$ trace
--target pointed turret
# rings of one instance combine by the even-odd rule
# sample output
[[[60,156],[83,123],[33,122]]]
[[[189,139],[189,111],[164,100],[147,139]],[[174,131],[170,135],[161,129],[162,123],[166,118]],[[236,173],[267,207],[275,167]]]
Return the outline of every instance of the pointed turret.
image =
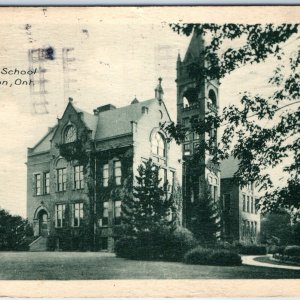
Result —
[[[160,101],[164,100],[163,99],[163,96],[164,92],[161,84],[162,80],[161,76],[160,78],[158,78],[159,83],[158,84],[156,88],[155,89],[155,98]]]
[[[191,60],[194,60],[200,58],[202,54],[202,52],[205,46],[203,36],[199,34],[194,31],[193,35],[187,50],[183,61],[185,63]]]
[[[181,65],[182,63],[180,53],[178,50],[177,63],[177,70]]]

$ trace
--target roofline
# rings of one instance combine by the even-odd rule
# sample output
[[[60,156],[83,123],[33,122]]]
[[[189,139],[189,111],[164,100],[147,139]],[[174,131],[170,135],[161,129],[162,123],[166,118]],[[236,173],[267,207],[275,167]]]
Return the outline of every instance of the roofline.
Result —
[[[27,157],[32,157],[36,156],[50,153],[50,151],[51,149],[47,150],[34,153],[29,153],[28,152]]]
[[[100,139],[94,139],[94,142],[99,142],[106,141],[119,138],[121,137],[132,136],[133,134],[134,133],[131,132],[127,133],[119,135],[112,136]]]
[[[44,141],[49,134],[53,132],[52,131],[56,130],[57,126],[56,124],[55,126],[50,128],[52,129],[48,131],[33,147],[29,147],[33,150]]]

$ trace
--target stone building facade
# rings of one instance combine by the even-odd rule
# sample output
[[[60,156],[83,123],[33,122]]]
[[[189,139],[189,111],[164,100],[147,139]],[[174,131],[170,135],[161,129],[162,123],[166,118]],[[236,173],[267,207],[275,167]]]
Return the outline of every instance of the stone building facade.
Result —
[[[163,99],[163,92],[160,80],[155,92],[155,99],[140,102],[135,98],[129,106],[117,108],[110,104],[98,107],[92,115],[77,108],[70,99],[63,115],[41,140],[33,147],[28,149],[27,172],[27,213],[29,221],[33,224],[35,237],[39,237],[31,247],[45,247],[45,239],[51,235],[54,245],[51,247],[71,250],[82,249],[90,245],[97,250],[113,250],[116,237],[113,228],[120,223],[122,194],[126,180],[135,176],[139,165],[150,158],[161,167],[161,176],[164,181],[168,180],[170,191],[175,185],[181,185],[181,177],[180,150],[175,142],[169,142],[166,133],[159,128],[162,123],[171,121]],[[85,156],[77,159],[70,159],[61,155],[61,149],[65,149],[65,154],[83,151]]]
[[[222,233],[226,240],[250,243],[259,242],[260,216],[255,210],[256,193],[254,188],[242,188],[234,183],[232,177],[234,172],[228,173],[234,166],[234,161],[224,162],[221,170],[219,166],[212,163],[212,154],[208,151],[204,151],[196,162],[191,160],[201,142],[211,140],[217,145],[218,131],[214,128],[202,135],[192,132],[191,118],[203,119],[207,113],[218,114],[219,104],[219,82],[215,80],[204,80],[200,83],[193,80],[189,74],[189,66],[195,63],[205,65],[202,55],[205,40],[194,34],[183,60],[178,55],[177,64],[177,123],[182,125],[187,131],[184,141],[180,147],[160,128],[162,124],[171,120],[163,99],[163,91],[160,78],[155,91],[155,99],[138,102],[136,98],[128,106],[117,108],[113,105],[109,104],[96,108],[92,114],[78,109],[70,99],[63,115],[41,140],[33,147],[28,149],[27,170],[27,215],[34,228],[34,233],[37,238],[31,247],[40,250],[46,247],[45,241],[49,236],[53,237],[53,248],[75,249],[84,249],[83,245],[92,245],[93,249],[113,251],[114,243],[117,238],[114,228],[120,224],[121,205],[127,180],[135,177],[139,165],[150,158],[161,167],[160,175],[164,182],[168,180],[170,192],[177,185],[182,187],[182,203],[181,224],[189,229],[195,218],[195,208],[208,189],[212,200],[216,202],[221,201],[223,210]],[[68,154],[75,152],[85,153],[77,159],[68,159]],[[63,149],[66,156],[61,155]]]
[[[177,123],[187,130],[182,147],[183,175],[182,184],[183,182],[183,224],[189,229],[193,221],[196,203],[206,192],[207,187],[214,202],[219,201],[220,191],[220,171],[219,166],[212,163],[212,156],[208,151],[204,151],[198,160],[190,162],[190,160],[197,151],[199,144],[212,138],[215,147],[217,144],[217,130],[213,127],[209,132],[199,135],[192,131],[191,121],[193,117],[202,121],[207,113],[217,114],[219,107],[219,84],[218,80],[209,80],[205,79],[200,82],[191,78],[189,66],[195,64],[204,66],[207,62],[203,58],[203,49],[205,44],[202,37],[194,34],[191,40],[183,61],[178,54],[177,65]]]
[[[242,187],[234,181],[233,176],[237,169],[238,161],[230,157],[229,159],[222,162],[221,167],[221,198],[223,217],[222,219],[223,223],[222,227],[224,239],[230,242],[239,242],[245,244],[256,244],[260,242],[260,231],[261,217],[259,212],[256,207],[258,195],[257,190],[254,183],[250,183],[246,186]]]

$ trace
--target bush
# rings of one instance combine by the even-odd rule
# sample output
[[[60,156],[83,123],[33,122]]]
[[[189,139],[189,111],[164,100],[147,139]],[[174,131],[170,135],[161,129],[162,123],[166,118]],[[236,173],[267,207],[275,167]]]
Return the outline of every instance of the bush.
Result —
[[[119,257],[133,259],[136,251],[137,242],[135,238],[124,236],[126,237],[122,237],[116,241],[114,251],[115,249],[116,256]]]
[[[228,250],[233,252],[237,252],[237,246],[234,244],[232,244],[226,241],[218,241],[215,246],[214,248],[216,248],[222,250]]]
[[[218,250],[212,252],[210,258],[211,262],[216,265],[233,266],[237,266],[241,265],[242,261],[240,255],[239,255],[235,252],[224,250]]]
[[[58,240],[57,236],[51,235],[50,234],[47,238],[46,245],[47,251],[55,251],[57,247],[57,238]]]
[[[195,239],[193,235],[189,230],[185,228],[179,227],[174,231],[167,234],[162,244],[162,251],[163,257],[165,260],[174,261],[182,261],[185,253],[197,245],[197,241]]]
[[[184,262],[188,264],[199,264],[206,265],[210,264],[209,258],[212,251],[211,249],[203,248],[199,246],[187,252],[184,256]]]
[[[184,257],[184,262],[188,264],[212,265],[232,266],[236,266],[241,265],[242,261],[240,255],[234,252],[226,250],[215,250],[198,246],[198,247],[195,248],[187,252]]]
[[[290,245],[292,246],[287,246],[284,251],[284,255],[291,256],[300,256],[300,246],[294,245]]]
[[[116,242],[115,248],[116,256],[131,259],[150,260],[180,261],[181,262],[185,253],[196,245],[196,242],[191,232],[184,228],[178,228],[174,230],[164,226],[155,228],[151,231],[137,233],[136,237],[125,236],[121,238]]]
[[[282,246],[272,245],[268,247],[268,254],[283,254],[285,249],[285,246]]]
[[[266,255],[267,251],[266,247],[261,245],[239,245],[238,248],[238,252],[239,254],[248,255]]]

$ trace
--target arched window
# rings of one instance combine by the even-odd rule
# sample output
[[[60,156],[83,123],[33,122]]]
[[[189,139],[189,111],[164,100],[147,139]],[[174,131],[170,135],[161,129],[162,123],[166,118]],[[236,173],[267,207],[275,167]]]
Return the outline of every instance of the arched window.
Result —
[[[163,136],[158,132],[156,132],[152,137],[151,141],[151,145],[152,153],[161,157],[166,157],[165,142]]]
[[[211,91],[210,89],[209,94],[208,96],[211,102],[211,104],[213,107],[217,107],[217,98],[215,93],[212,89]]]
[[[75,141],[77,137],[77,132],[75,126],[71,125],[68,125],[65,130],[64,133],[64,142],[66,143],[70,143]]]
[[[196,89],[194,88],[190,88],[186,90],[183,95],[183,104],[184,108],[187,107],[191,106],[197,103],[198,101],[198,94]]]

